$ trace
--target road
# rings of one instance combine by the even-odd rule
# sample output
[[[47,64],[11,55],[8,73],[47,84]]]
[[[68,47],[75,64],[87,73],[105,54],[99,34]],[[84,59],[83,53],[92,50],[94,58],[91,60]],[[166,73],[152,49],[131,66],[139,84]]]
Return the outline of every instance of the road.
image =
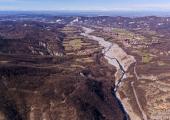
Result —
[[[139,99],[137,95],[137,93],[134,86],[134,81],[131,82],[131,87],[132,87],[135,98],[136,102],[141,113],[143,118],[143,120],[147,120],[147,116],[144,111],[139,101]],[[140,80],[140,79],[137,73],[136,69],[137,63],[135,63],[134,70],[134,74],[136,78],[137,81]]]
[[[138,98],[137,93],[134,86],[134,82],[131,82],[131,87],[132,87],[135,98],[140,111],[141,111],[142,117],[143,115],[143,120],[147,120],[147,116],[144,111],[140,103]]]
[[[134,74],[136,78],[136,80],[139,80],[140,78],[138,75],[136,69],[137,63],[136,61],[134,68]]]

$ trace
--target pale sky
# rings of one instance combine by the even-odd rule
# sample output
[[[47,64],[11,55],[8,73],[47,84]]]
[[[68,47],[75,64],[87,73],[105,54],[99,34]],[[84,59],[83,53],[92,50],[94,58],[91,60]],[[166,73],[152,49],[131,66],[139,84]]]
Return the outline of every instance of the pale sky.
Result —
[[[106,10],[110,11],[119,10],[131,10],[135,11],[140,10],[170,10],[170,0],[0,0],[0,8],[1,12],[3,10]]]

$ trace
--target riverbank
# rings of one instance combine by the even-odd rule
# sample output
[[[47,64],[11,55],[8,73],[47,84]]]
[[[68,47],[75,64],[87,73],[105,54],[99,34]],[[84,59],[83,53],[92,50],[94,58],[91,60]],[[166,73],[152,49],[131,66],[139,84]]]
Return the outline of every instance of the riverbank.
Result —
[[[114,90],[117,98],[121,103],[121,107],[122,106],[124,111],[128,114],[131,120],[140,120],[140,119],[133,111],[131,106],[128,102],[128,98],[126,98],[122,100],[120,98],[119,92],[116,92],[118,88],[119,88],[122,83],[122,82],[126,77],[126,73],[131,64],[135,63],[136,61],[134,57],[129,55],[120,47],[116,43],[112,43],[107,41],[103,38],[101,37],[97,37],[93,35],[89,35],[95,30],[93,30],[89,28],[83,27],[84,33],[81,33],[81,35],[82,35],[98,42],[100,46],[102,46],[104,48],[102,52],[103,53],[105,58],[108,62],[110,64],[116,67],[117,71],[115,75],[116,80],[115,82],[116,90]]]

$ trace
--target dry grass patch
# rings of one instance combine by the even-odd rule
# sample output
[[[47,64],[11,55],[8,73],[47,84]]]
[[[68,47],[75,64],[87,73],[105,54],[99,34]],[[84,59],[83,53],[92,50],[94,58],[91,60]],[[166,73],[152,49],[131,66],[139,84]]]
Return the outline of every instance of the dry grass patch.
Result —
[[[73,39],[75,40],[71,40],[69,41],[64,43],[65,50],[71,50],[75,51],[76,50],[80,50],[81,49],[83,44],[81,40],[82,39]]]
[[[89,63],[93,63],[95,61],[91,58],[84,58],[80,59],[76,59],[76,62],[80,62]]]
[[[152,56],[148,53],[143,53],[142,58],[142,62],[146,64],[148,63],[152,60]]]
[[[113,31],[114,32],[118,34],[121,40],[121,38],[131,39],[140,40],[145,40],[145,37],[141,35],[137,34],[134,33],[124,29],[114,28]]]

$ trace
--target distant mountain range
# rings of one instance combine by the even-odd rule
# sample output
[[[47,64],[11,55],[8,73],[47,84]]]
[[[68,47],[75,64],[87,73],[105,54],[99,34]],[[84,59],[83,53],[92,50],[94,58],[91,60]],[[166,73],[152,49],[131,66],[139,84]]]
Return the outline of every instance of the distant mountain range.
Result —
[[[170,11],[80,11],[76,10],[74,11],[0,11],[0,15],[2,16],[9,15],[26,15],[31,14],[40,15],[44,14],[42,15],[49,15],[66,16],[90,16],[88,17],[93,16],[119,16],[130,17],[134,17],[151,16],[168,17],[170,16]]]

